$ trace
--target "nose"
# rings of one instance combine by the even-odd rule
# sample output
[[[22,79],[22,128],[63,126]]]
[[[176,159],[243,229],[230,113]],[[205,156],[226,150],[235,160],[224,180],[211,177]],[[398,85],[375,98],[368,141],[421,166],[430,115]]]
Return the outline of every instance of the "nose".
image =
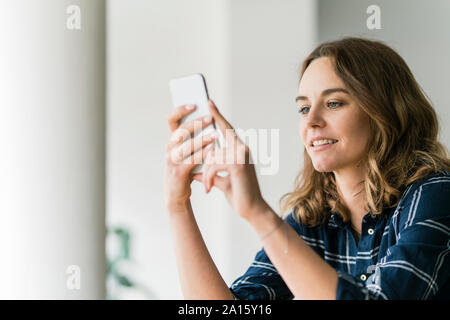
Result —
[[[312,105],[312,106],[309,110],[305,118],[306,122],[305,124],[307,129],[308,128],[314,127],[316,126],[323,127],[325,124],[324,118],[319,105]]]

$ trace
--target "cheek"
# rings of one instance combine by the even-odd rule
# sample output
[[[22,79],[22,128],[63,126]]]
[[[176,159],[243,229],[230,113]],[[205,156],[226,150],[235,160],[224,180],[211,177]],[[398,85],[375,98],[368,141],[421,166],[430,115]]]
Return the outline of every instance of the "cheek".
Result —
[[[370,124],[368,118],[364,117],[365,116],[361,116],[356,119],[352,120],[354,121],[349,121],[346,128],[345,141],[346,147],[358,153],[365,152],[370,135]]]
[[[302,141],[302,142],[306,147],[306,137],[307,139],[306,134],[305,127],[303,123],[303,121],[299,121],[299,131],[300,137]]]

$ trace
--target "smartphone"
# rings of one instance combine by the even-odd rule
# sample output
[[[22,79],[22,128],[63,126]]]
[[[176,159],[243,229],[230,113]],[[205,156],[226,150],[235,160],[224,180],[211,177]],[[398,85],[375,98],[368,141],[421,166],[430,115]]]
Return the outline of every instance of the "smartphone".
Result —
[[[211,114],[209,110],[208,103],[209,97],[205,79],[202,74],[198,73],[173,79],[169,83],[170,91],[172,98],[173,106],[176,107],[187,104],[196,104],[197,109],[182,119],[181,122],[189,121],[203,117]],[[224,139],[222,134],[213,121],[213,123],[204,128],[200,131],[194,132],[193,138],[199,135],[204,135],[214,130],[218,131],[218,138],[213,143],[215,148],[222,148],[224,145]],[[199,164],[194,167],[191,173],[203,173],[203,165]]]

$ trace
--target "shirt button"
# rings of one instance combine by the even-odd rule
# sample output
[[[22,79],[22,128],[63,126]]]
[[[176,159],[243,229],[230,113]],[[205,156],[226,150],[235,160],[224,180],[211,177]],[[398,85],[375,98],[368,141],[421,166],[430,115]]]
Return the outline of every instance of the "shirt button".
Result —
[[[361,280],[364,281],[367,279],[366,275],[364,274],[363,273],[360,277]]]
[[[368,229],[368,234],[371,235],[374,233],[374,230],[371,228]]]

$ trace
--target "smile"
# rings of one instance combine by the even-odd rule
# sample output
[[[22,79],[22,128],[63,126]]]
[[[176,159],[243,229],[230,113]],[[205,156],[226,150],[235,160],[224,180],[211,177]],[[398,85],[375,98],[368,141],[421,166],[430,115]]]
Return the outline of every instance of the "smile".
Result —
[[[337,141],[333,143],[323,144],[324,145],[311,146],[311,149],[316,152],[319,151],[325,150],[330,148],[335,145],[338,141]]]

